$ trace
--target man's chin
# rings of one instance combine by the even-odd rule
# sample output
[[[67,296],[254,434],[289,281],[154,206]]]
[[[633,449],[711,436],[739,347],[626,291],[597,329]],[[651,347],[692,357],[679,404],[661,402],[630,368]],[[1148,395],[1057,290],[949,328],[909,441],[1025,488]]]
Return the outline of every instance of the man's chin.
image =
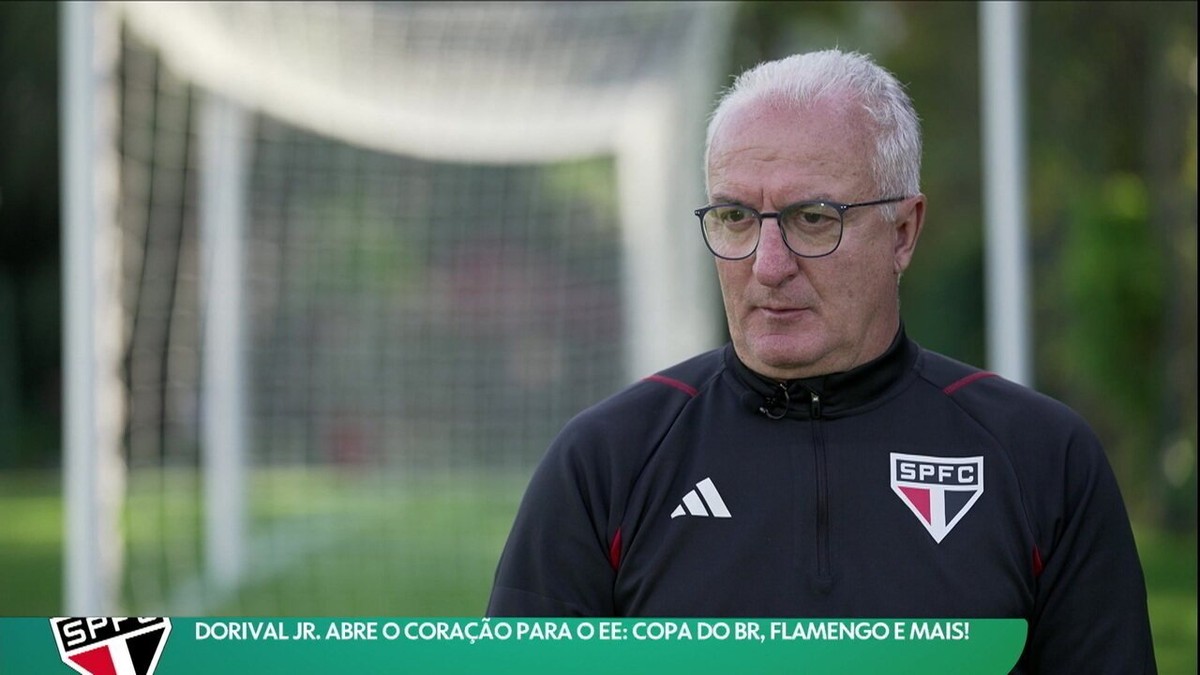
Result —
[[[767,336],[750,341],[748,358],[742,358],[750,368],[763,375],[777,379],[793,379],[814,374],[819,360],[819,351],[811,344],[793,337],[775,336]]]

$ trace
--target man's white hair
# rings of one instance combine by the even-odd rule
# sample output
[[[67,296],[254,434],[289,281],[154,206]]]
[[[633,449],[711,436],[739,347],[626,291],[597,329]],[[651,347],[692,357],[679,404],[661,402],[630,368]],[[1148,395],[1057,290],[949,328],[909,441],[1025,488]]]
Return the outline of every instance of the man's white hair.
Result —
[[[911,101],[900,82],[889,72],[861,53],[827,50],[795,55],[778,60],[761,63],[738,76],[731,87],[724,92],[709,121],[705,151],[705,177],[707,186],[709,157],[714,135],[734,111],[750,103],[764,100],[774,104],[797,104],[802,107],[816,102],[841,99],[860,105],[875,125],[870,131],[875,139],[876,154],[871,165],[879,195],[863,196],[870,199],[917,195],[920,190],[921,140],[920,123]],[[893,210],[889,208],[884,210],[888,219],[894,217]]]

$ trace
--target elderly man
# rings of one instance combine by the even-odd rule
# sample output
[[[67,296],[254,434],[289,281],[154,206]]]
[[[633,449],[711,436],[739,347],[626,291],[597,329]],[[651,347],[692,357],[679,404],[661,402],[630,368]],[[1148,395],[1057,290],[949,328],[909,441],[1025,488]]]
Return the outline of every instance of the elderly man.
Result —
[[[917,116],[897,79],[862,55],[826,50],[762,64],[741,75],[719,104],[709,126],[706,158],[709,205],[695,211],[716,264],[732,343],[647,378],[580,414],[563,429],[533,477],[498,568],[488,614],[540,616],[923,617],[1018,617],[1028,621],[1028,641],[1017,672],[1141,673],[1154,671],[1143,577],[1119,490],[1098,441],[1083,421],[1067,407],[1030,390],[919,347],[903,332],[897,291],[923,228],[926,200],[919,190],[921,143]]]

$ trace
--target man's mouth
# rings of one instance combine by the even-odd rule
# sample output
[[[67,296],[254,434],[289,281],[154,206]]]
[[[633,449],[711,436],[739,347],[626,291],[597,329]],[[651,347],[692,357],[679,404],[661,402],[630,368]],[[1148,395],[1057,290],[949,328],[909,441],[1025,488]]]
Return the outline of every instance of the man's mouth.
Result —
[[[806,311],[807,308],[781,305],[761,305],[757,308],[768,317],[777,318],[789,318],[794,317]]]

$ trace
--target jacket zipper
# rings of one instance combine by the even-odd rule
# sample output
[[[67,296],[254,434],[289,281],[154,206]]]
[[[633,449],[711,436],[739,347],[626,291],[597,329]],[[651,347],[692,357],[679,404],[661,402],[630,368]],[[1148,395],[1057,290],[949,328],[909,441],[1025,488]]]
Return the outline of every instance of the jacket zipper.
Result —
[[[821,401],[818,394],[810,391],[810,410],[812,422],[816,479],[817,479],[817,563],[816,589],[821,593],[828,593],[832,588],[832,578],[830,566],[829,520],[829,503],[826,450],[821,427]]]

